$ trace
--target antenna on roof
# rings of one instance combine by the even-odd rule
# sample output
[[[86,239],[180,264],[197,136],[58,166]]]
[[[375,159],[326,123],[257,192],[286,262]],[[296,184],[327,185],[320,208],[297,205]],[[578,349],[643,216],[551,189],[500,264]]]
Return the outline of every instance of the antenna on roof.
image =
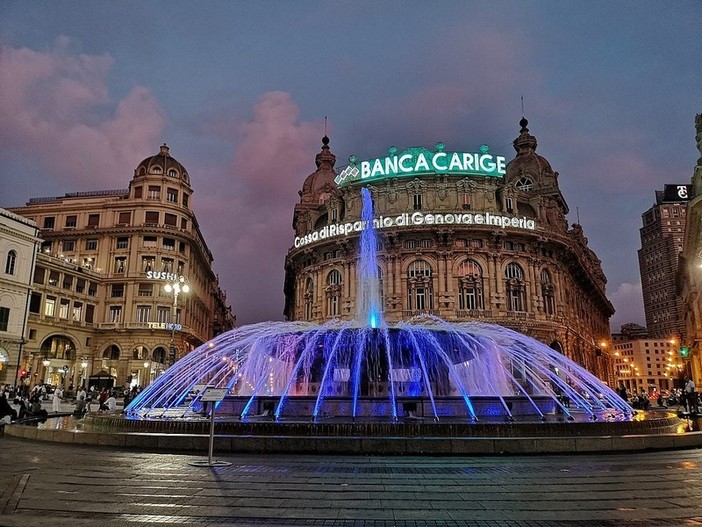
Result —
[[[326,137],[327,133],[327,116],[325,116],[324,119],[324,134]]]
[[[579,207],[576,206],[576,221],[578,225],[580,225],[579,212]]]
[[[524,98],[522,94],[521,96],[521,105],[522,117],[524,117]]]

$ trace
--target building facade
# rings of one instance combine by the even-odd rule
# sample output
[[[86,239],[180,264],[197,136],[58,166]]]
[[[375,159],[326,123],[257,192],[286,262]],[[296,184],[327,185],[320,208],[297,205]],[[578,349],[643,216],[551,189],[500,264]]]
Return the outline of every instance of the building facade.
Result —
[[[698,390],[702,389],[702,231],[701,227],[702,219],[702,114],[698,114],[695,118],[697,148],[700,154],[693,171],[690,194],[690,200],[687,205],[687,218],[683,250],[680,264],[678,289],[682,298],[684,307],[685,333],[684,345],[690,351],[688,356],[684,357],[686,373],[695,381]]]
[[[35,222],[4,209],[0,209],[0,385],[7,384],[15,385],[17,381],[20,359],[23,349],[31,285],[32,272],[40,240]]]
[[[36,198],[12,211],[37,223],[42,241],[33,276],[29,308],[27,340],[22,359],[22,369],[26,371],[29,383],[48,382],[70,388],[90,384],[146,385],[176,360],[215,335],[234,326],[234,318],[212,268],[213,257],[205,242],[192,207],[190,176],[184,166],[170,156],[169,148],[163,144],[158,154],[145,159],[136,168],[128,189],[122,190],[72,193],[60,197]]]
[[[536,153],[537,141],[522,118],[519,136],[512,142],[517,154],[509,163],[484,145],[475,152],[450,152],[439,142],[433,151],[415,147],[399,153],[393,146],[387,157],[360,162],[352,155],[348,166],[338,173],[334,169],[336,159],[325,136],[321,152],[316,156],[317,170],[305,178],[293,216],[294,244],[286,257],[285,318],[321,322],[332,318],[353,319],[356,311],[356,275],[361,209],[360,188],[367,187],[371,192],[379,241],[377,248],[381,295],[385,320],[391,323],[423,314],[433,314],[449,321],[477,320],[508,326],[548,344],[612,384],[615,380],[612,350],[599,344],[610,340],[609,319],[614,310],[605,293],[606,280],[598,258],[589,247],[581,226],[567,224],[568,207],[558,185],[558,176],[547,160]]]
[[[684,365],[679,355],[679,349],[680,341],[676,339],[649,339],[647,329],[635,324],[624,324],[620,332],[612,335],[616,372],[618,383],[626,388],[632,395],[639,394],[643,391],[650,395],[655,395],[664,391],[669,391],[675,388],[682,388],[682,380]]]
[[[674,339],[681,341],[684,337],[685,330],[683,302],[677,291],[677,278],[679,257],[683,250],[687,202],[689,198],[690,186],[685,184],[665,185],[663,191],[656,191],[656,203],[642,215],[643,226],[640,230],[641,248],[638,253],[643,298],[647,329],[651,338],[658,339]]]

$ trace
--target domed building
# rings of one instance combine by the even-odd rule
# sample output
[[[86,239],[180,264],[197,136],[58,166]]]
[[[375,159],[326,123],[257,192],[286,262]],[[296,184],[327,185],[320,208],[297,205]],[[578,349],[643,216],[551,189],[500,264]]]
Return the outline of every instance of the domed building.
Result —
[[[213,256],[206,243],[192,207],[193,191],[187,169],[170,155],[169,147],[164,144],[156,155],[148,157],[138,164],[127,189],[69,193],[59,197],[33,198],[24,206],[10,210],[36,222],[42,242],[35,266],[27,330],[28,337],[21,360],[21,369],[26,375],[25,383],[46,382],[66,388],[93,385],[147,385],[173,362],[216,335],[233,327],[234,317],[212,269]]]
[[[305,320],[321,323],[332,318],[349,319],[355,318],[358,245],[362,225],[360,188],[367,187],[372,195],[378,241],[377,252],[384,319],[391,323],[428,313],[450,321],[478,320],[510,327],[544,342],[614,386],[612,357],[607,345],[610,339],[609,319],[615,311],[605,294],[606,277],[579,224],[567,225],[568,206],[558,186],[559,175],[537,151],[537,140],[529,131],[527,119],[521,119],[519,136],[512,142],[517,155],[509,162],[483,145],[474,152],[449,152],[443,143],[437,143],[434,150],[419,147],[400,151],[392,146],[385,157],[361,161],[351,155],[348,166],[337,172],[327,136],[315,160],[317,169],[305,179],[293,214],[294,244],[286,256],[285,303],[284,314],[288,320]]]

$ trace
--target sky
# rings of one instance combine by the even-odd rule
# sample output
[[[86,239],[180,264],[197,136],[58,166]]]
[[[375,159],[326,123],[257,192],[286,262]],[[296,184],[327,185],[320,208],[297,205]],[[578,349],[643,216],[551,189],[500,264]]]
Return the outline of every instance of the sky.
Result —
[[[388,147],[429,147],[442,140],[448,151],[474,151],[481,143],[511,160],[523,107],[540,154],[560,173],[559,186],[570,208],[569,223],[579,221],[608,278],[607,294],[617,311],[610,323],[614,332],[627,321],[645,325],[637,254],[642,213],[654,204],[656,191],[671,183],[689,183],[698,157],[693,117],[702,111],[702,2],[633,0],[576,2],[550,1],[404,1],[70,0],[2,0],[0,8],[0,207],[21,206],[31,198],[85,191],[127,188],[137,165],[167,142],[171,155],[188,169],[194,193],[191,204],[214,259],[214,270],[240,324],[282,319],[284,258],[293,241],[292,214],[305,178],[313,171],[325,129],[339,168],[352,154],[362,159],[384,156]]]

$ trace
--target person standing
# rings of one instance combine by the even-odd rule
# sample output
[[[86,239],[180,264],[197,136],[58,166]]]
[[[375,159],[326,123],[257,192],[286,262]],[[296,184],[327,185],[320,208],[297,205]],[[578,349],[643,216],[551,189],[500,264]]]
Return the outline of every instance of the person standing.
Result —
[[[56,386],[58,387],[54,390],[52,404],[52,409],[54,413],[58,413],[60,410],[60,405],[63,394],[63,392],[60,386]]]
[[[688,412],[692,412],[694,408],[696,396],[696,387],[694,381],[690,378],[688,378],[685,383],[683,396],[685,400],[684,405]]]

